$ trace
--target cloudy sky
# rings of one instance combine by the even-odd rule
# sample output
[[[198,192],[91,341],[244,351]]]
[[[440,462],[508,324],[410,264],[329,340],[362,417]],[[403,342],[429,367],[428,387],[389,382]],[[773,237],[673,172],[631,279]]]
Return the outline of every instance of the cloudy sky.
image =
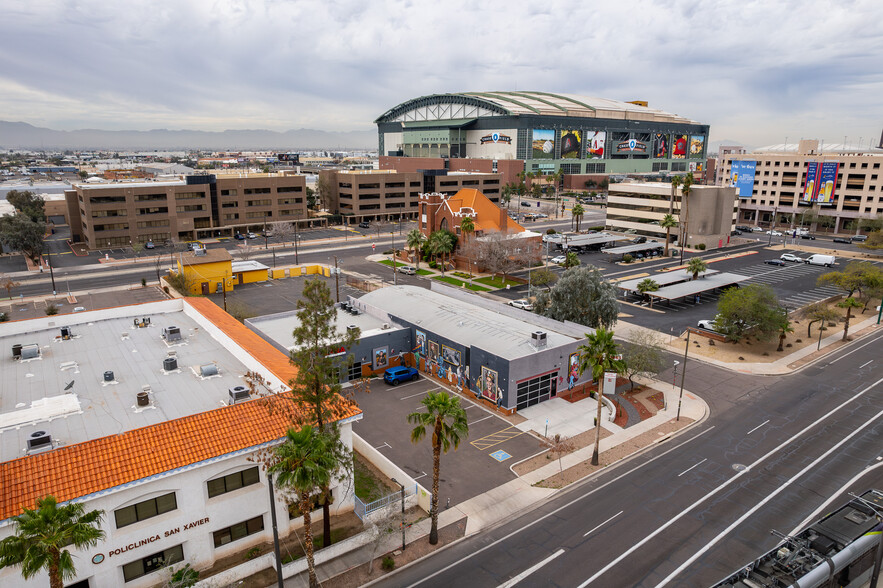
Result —
[[[301,127],[339,131],[374,129],[372,121],[387,109],[407,99],[431,93],[490,90],[539,90],[627,100],[644,99],[655,107],[711,124],[711,141],[736,140],[751,147],[814,136],[830,142],[879,140],[883,123],[883,3],[879,0],[798,1],[704,0],[647,1],[397,0],[4,0],[0,28],[0,119],[65,130],[84,128],[146,130],[156,128],[212,130],[259,128],[282,131]]]

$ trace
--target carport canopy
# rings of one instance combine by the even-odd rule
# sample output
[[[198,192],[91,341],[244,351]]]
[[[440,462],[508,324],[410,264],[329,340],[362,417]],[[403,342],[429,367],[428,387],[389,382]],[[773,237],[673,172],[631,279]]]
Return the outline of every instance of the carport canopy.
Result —
[[[600,250],[604,253],[615,255],[622,255],[662,248],[664,248],[665,244],[657,241],[650,241],[640,244],[633,244]]]
[[[727,287],[749,279],[749,276],[723,272],[693,280],[675,284],[662,288],[654,292],[648,292],[647,295],[656,298],[667,300],[672,300],[692,296],[717,289]]]
[[[617,287],[627,292],[636,292],[638,284],[644,280],[649,278],[656,282],[661,287],[688,281],[693,277],[684,270],[675,270],[670,272],[653,276],[653,275],[635,279],[625,280],[616,284]],[[702,274],[706,276],[719,273],[718,270],[708,270]]]

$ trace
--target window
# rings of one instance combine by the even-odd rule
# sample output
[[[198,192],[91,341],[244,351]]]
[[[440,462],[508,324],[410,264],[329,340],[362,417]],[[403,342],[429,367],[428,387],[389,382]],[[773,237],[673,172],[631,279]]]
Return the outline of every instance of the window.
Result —
[[[177,508],[175,492],[174,492],[119,509],[114,512],[117,528],[121,528],[174,510]]]
[[[302,187],[298,186],[282,186],[277,188],[277,193],[300,192],[302,191]]]
[[[123,567],[124,581],[128,582],[163,568],[179,562],[184,561],[183,548],[182,544],[176,546],[124,565]]]
[[[269,187],[262,188],[248,188],[244,189],[244,195],[261,194],[269,194],[271,191]]]
[[[262,199],[258,200],[247,200],[246,205],[250,207],[257,206],[268,206],[272,205],[272,199]]]
[[[221,190],[221,196],[236,196],[237,194],[237,189],[223,189],[225,190]]]
[[[135,195],[135,202],[142,202],[165,201],[167,199],[165,194],[148,194],[144,195]]]
[[[204,198],[206,193],[200,192],[182,192],[175,195],[176,200],[182,200],[191,199]]]
[[[259,481],[259,474],[258,467],[256,466],[241,471],[208,481],[207,484],[209,498],[213,497],[247,486],[258,483]]]
[[[264,530],[263,516],[259,516],[217,531],[213,532],[214,547],[217,548],[237,540]]]
[[[204,204],[199,204],[197,205],[185,205],[177,206],[175,210],[179,213],[203,211],[207,209]]]
[[[126,202],[126,196],[101,196],[99,197],[90,197],[90,204],[95,205],[100,204],[115,203]]]
[[[519,410],[523,409],[549,399],[551,397],[555,397],[557,392],[557,372],[552,372],[529,380],[517,383],[516,396],[517,405]]]

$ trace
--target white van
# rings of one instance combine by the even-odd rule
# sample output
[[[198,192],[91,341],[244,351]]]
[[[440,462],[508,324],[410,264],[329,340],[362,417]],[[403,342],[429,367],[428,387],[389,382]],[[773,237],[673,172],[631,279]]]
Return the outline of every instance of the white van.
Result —
[[[835,261],[835,257],[831,255],[819,254],[814,254],[804,259],[804,263],[815,265],[822,265],[826,267],[830,267],[834,265]]]

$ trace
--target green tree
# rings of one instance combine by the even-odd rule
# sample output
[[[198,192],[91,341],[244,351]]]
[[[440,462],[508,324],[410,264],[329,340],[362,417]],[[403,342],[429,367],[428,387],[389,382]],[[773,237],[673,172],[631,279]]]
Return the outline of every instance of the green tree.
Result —
[[[550,176],[554,186],[555,200],[555,206],[556,218],[558,213],[559,192],[561,181],[564,176],[563,170],[559,167],[559,168],[555,173]]]
[[[558,278],[556,273],[544,267],[531,272],[531,285],[537,287],[544,288],[548,291]],[[0,286],[2,286],[4,282],[0,281]]]
[[[24,507],[23,514],[13,517],[13,534],[0,542],[0,568],[20,566],[23,578],[27,580],[44,570],[48,572],[51,588],[62,588],[65,582],[77,577],[72,555],[66,548],[72,546],[81,549],[95,546],[106,535],[100,528],[101,510],[86,511],[83,503],[70,503],[59,507],[56,498],[50,495],[37,500],[35,511]]]
[[[566,270],[573,267],[577,267],[581,264],[579,258],[576,253],[568,251],[565,255],[565,259],[562,265]]]
[[[878,230],[873,232],[868,235],[868,239],[864,242],[859,244],[858,247],[864,249],[873,249],[871,250],[883,249],[883,231]]]
[[[430,249],[435,256],[441,256],[441,261],[442,275],[444,275],[445,267],[445,259],[447,255],[453,252],[456,242],[456,238],[453,234],[446,230],[441,229],[431,233],[428,240]]]
[[[533,312],[561,321],[570,321],[593,328],[611,328],[616,322],[619,311],[616,288],[609,282],[605,280],[597,268],[590,266],[567,269],[556,284],[547,292],[538,292]]]
[[[318,201],[318,198],[315,190],[307,186],[306,191],[306,200],[308,209],[315,209]]]
[[[651,278],[646,278],[637,284],[636,288],[639,293],[643,296],[645,300],[649,299],[650,304],[651,308],[653,299],[647,293],[652,292],[658,291],[660,286],[656,281]]]
[[[418,270],[421,255],[420,250],[426,239],[419,229],[411,229],[406,236],[407,247],[412,250],[416,259],[416,266]]]
[[[869,233],[883,230],[883,214],[879,214],[873,218],[864,218],[859,220],[859,227],[863,230],[869,231]]]
[[[451,446],[456,450],[461,440],[468,436],[468,426],[466,413],[460,405],[459,397],[449,395],[443,390],[437,393],[431,391],[421,402],[426,410],[408,414],[408,421],[415,426],[411,433],[411,442],[418,443],[426,436],[427,430],[431,430],[431,439],[433,455],[433,472],[431,510],[431,528],[428,542],[433,545],[438,544],[438,516],[440,457],[442,452],[447,453]]]
[[[687,264],[686,271],[688,274],[692,274],[692,280],[698,279],[698,274],[707,271],[707,264],[702,258],[698,257],[694,257],[689,259]]]
[[[681,177],[677,175],[673,175],[671,179],[671,186],[672,186],[670,198],[669,209],[669,213],[667,214],[673,215],[675,198],[677,194],[679,188],[681,184]]]
[[[861,295],[864,289],[878,287],[883,285],[883,269],[873,263],[862,261],[850,261],[843,271],[836,271],[828,272],[820,276],[817,281],[817,285],[834,285],[846,291],[848,297],[852,297],[857,290]]]
[[[501,194],[502,201],[506,204],[507,211],[509,209],[511,200],[513,195],[518,191],[512,184],[508,183],[503,186]]]
[[[581,204],[577,203],[571,208],[572,216],[572,227],[574,219],[576,222],[576,231],[579,232],[580,223],[581,219],[585,212],[585,210]]]
[[[667,258],[669,254],[670,234],[671,229],[678,226],[677,220],[675,219],[674,215],[669,213],[665,215],[660,223],[660,227],[666,229],[666,239],[664,256]]]
[[[281,402],[289,401],[281,408],[295,425],[316,425],[321,432],[326,433],[333,429],[329,426],[335,419],[353,400],[341,397],[340,371],[349,367],[347,361],[341,362],[336,355],[341,348],[349,351],[357,344],[361,336],[359,329],[347,329],[346,335],[340,335],[336,327],[337,312],[327,284],[318,278],[305,281],[303,292],[296,305],[299,324],[293,331],[294,348],[290,353],[289,362],[298,369],[295,378],[288,383],[291,389],[290,395],[275,395],[272,406],[277,409]],[[323,509],[323,541],[325,547],[331,544],[331,526],[330,505],[332,501],[328,486],[323,486],[319,501]],[[309,407],[308,421],[304,422],[304,411],[299,410],[304,406]],[[346,464],[337,464],[342,468]]]
[[[283,443],[274,449],[274,463],[268,467],[268,472],[276,475],[278,485],[292,492],[296,495],[304,523],[305,547],[309,573],[309,584],[311,588],[319,588],[319,583],[315,572],[313,538],[311,520],[311,497],[329,486],[340,463],[351,457],[336,435],[317,430],[310,426],[305,426],[297,430],[289,429]]]
[[[687,173],[682,180],[681,195],[682,195],[680,215],[683,239],[678,243],[683,247],[687,247],[689,237],[688,233],[689,213],[689,195],[690,195],[694,179],[692,173]]]
[[[578,348],[579,356],[579,372],[581,376],[586,371],[590,371],[593,381],[598,381],[596,427],[596,438],[591,463],[599,466],[599,453],[602,412],[602,399],[601,380],[605,372],[614,372],[618,374],[623,374],[625,370],[625,363],[619,357],[619,346],[613,341],[613,332],[600,327],[594,333],[586,334],[587,342]]]
[[[474,232],[475,228],[474,220],[470,217],[467,216],[462,219],[460,227],[461,228],[461,232],[464,236],[464,244],[467,245],[469,244],[469,235]],[[466,252],[467,261],[469,265],[469,272],[471,275],[471,256]]]
[[[774,334],[778,332],[781,324],[781,310],[776,296],[771,287],[765,284],[750,284],[744,287],[737,287],[729,288],[722,293],[718,303],[718,314],[715,320],[716,330],[725,335],[729,341],[737,341],[748,335],[753,335],[762,340],[769,340]]]
[[[626,339],[627,344],[623,346],[622,354],[624,366],[624,373],[630,381],[630,389],[634,390],[634,377],[653,377],[663,370],[666,364],[662,338],[656,331],[638,328],[630,332]]]
[[[862,305],[859,301],[852,297],[848,297],[836,305],[847,310],[845,318],[842,341],[847,342],[848,333],[851,317],[852,309],[862,307]]]
[[[24,214],[19,213],[14,215],[5,215],[0,218],[0,241],[10,249],[22,253],[35,264],[39,264],[43,251],[44,244],[43,240],[46,232],[46,226],[45,222],[33,220]]]
[[[29,190],[22,191],[12,190],[7,193],[6,198],[7,202],[13,206],[17,212],[24,215],[34,222],[40,222],[45,223],[46,218],[45,211],[45,203],[42,197]]]
[[[825,302],[816,302],[802,308],[799,312],[800,319],[808,319],[807,330],[807,338],[811,337],[811,327],[813,323],[820,322],[820,330],[827,322],[836,320],[840,316],[835,309],[829,307]]]
[[[777,351],[781,353],[784,349],[784,342],[788,333],[794,332],[794,329],[790,320],[787,312],[784,308],[780,308],[779,327],[779,339]]]

